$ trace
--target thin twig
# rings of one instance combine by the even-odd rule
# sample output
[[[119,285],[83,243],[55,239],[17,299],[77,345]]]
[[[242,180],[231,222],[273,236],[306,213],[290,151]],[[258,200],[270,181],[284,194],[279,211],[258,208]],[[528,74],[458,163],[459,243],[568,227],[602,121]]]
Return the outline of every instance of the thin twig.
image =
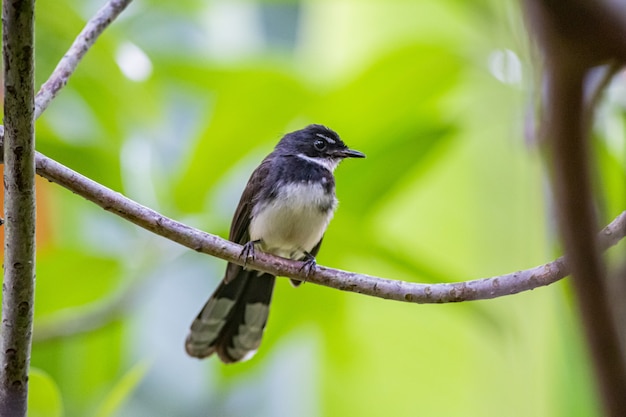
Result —
[[[4,76],[4,113],[6,139],[4,150],[4,194],[5,231],[4,254],[4,276],[2,296],[2,313],[0,363],[0,416],[21,417],[27,415],[28,373],[30,359],[34,302],[35,244],[35,179],[34,92],[34,0],[4,0],[2,9]]]
[[[493,298],[518,293],[554,283],[568,274],[564,260],[560,258],[550,263],[526,270],[495,277],[455,283],[423,284],[392,280],[318,266],[313,274],[307,277],[301,269],[301,263],[259,252],[253,260],[248,260],[247,265],[256,269],[276,275],[302,280],[338,289],[386,299],[417,303],[434,303],[455,302]],[[109,211],[149,231],[197,251],[239,264],[243,264],[240,254],[242,246],[175,221],[153,210],[141,205],[114,191],[38,153],[36,157],[37,174],[64,187]],[[599,234],[604,249],[615,244],[626,235],[626,212],[623,212]]]
[[[35,113],[35,118],[39,117],[58,93],[67,83],[70,77],[77,67],[79,63],[87,52],[94,44],[100,35],[110,24],[128,5],[133,0],[111,0],[104,6],[89,20],[84,28],[77,37],[68,51],[60,61],[48,80],[43,84],[36,96]]]
[[[100,9],[86,24],[82,31],[76,38],[70,48],[59,62],[47,81],[43,84],[35,97],[35,119],[38,119],[63,87],[65,87],[71,76],[84,56],[95,43],[98,38],[102,33],[119,15],[133,0],[111,0]],[[1,139],[5,136],[3,128],[0,132],[0,151],[2,147]],[[0,152],[0,157],[4,158],[3,152]],[[0,163],[4,163],[2,158]]]
[[[34,122],[64,86],[82,58],[103,31],[132,0],[111,0],[88,23],[48,80],[41,88],[35,99],[34,84],[34,0],[4,0],[3,5],[3,39],[5,115],[6,139],[4,125],[0,131],[0,152],[5,168],[5,248],[0,363],[0,416],[23,417],[27,412],[28,372],[32,339],[32,328],[34,292],[35,250]]]
[[[612,62],[598,69],[598,72],[589,75],[595,74],[596,76],[589,79],[584,100],[584,110],[583,114],[584,120],[584,128],[587,130],[591,129],[592,123],[596,109],[598,106],[605,90],[609,85],[613,78],[624,66],[614,59]]]

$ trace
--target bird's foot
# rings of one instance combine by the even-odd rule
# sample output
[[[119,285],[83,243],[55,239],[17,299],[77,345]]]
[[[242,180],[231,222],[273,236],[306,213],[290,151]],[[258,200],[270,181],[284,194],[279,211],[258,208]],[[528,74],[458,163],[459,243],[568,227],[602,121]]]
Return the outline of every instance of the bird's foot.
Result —
[[[315,270],[316,268],[316,261],[315,257],[311,254],[307,252],[304,252],[305,256],[303,260],[302,259],[303,263],[299,270],[301,272],[305,271],[304,272],[307,279]]]
[[[261,242],[260,238],[259,240],[251,241],[248,242],[244,245],[240,254],[240,258],[243,258],[244,263],[243,267],[246,268],[247,262],[251,260],[252,261],[256,260],[255,259],[255,248],[257,244],[261,243]]]

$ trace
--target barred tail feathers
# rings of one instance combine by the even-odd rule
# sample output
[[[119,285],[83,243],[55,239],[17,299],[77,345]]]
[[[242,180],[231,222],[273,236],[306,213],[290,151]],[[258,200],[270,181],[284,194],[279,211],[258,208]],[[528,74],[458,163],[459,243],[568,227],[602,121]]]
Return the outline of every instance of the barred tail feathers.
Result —
[[[209,299],[192,324],[191,329],[186,341],[186,351],[192,357],[203,358],[216,353],[223,362],[230,363],[246,360],[252,357],[259,347],[268,317],[275,279],[272,275],[242,269],[236,276],[227,283],[223,281]]]

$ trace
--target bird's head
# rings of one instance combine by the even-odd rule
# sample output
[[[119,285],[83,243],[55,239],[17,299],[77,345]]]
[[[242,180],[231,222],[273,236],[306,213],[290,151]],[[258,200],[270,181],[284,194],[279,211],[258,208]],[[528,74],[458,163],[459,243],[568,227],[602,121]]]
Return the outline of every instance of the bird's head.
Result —
[[[331,163],[335,166],[342,160],[346,158],[365,158],[364,154],[358,151],[350,149],[344,143],[336,132],[322,125],[312,124],[302,129],[289,133],[283,137],[277,145],[276,150],[285,155],[290,155],[303,157],[306,159],[312,159],[317,163],[327,162]]]

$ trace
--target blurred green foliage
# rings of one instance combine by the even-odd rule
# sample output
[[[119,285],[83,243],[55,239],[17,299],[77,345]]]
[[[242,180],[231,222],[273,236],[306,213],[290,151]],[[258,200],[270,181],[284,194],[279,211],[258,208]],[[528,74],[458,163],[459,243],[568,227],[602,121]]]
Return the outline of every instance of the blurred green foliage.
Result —
[[[531,102],[535,76],[517,2],[443,0],[263,2],[141,1],[132,4],[89,52],[65,88],[37,124],[37,150],[165,215],[226,237],[231,216],[247,177],[282,134],[312,122],[325,124],[338,131],[348,145],[368,154],[364,161],[349,161],[337,170],[339,208],[317,261],[321,264],[396,279],[420,282],[456,281],[502,274],[544,263],[556,256],[543,170],[537,150],[524,139],[526,105]],[[187,357],[182,346],[189,324],[221,277],[224,263],[182,248],[128,224],[55,185],[43,182],[38,189],[42,209],[37,276],[36,315],[30,394],[30,416],[455,416],[562,417],[599,415],[588,364],[566,283],[496,300],[452,305],[413,305],[368,298],[308,284],[296,290],[279,279],[264,343],[254,360],[227,368],[213,358],[202,362]],[[37,2],[37,83],[44,82],[85,22],[104,1]],[[624,208],[624,141],[606,126],[622,125],[621,103],[609,100],[597,140],[604,217],[609,219]],[[68,318],[82,330],[73,334]]]

